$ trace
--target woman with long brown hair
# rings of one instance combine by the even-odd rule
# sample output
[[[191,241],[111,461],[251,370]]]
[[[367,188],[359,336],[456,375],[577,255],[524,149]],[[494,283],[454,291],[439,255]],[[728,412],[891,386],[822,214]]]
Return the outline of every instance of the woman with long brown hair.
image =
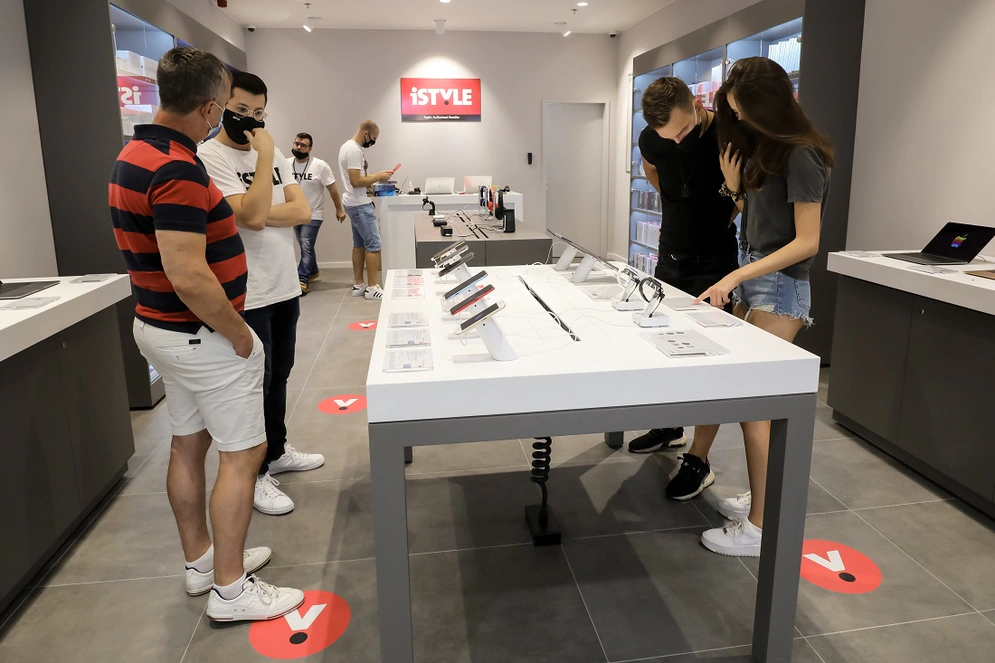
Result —
[[[749,322],[791,343],[802,327],[812,324],[809,268],[819,249],[821,223],[829,190],[833,151],[829,140],[817,131],[795,98],[793,84],[783,68],[771,59],[755,57],[737,61],[716,96],[716,110],[721,166],[726,180],[721,192],[731,197],[742,212],[739,267],[698,297],[720,308],[733,301],[735,313]],[[719,509],[732,523],[703,533],[702,543],[712,551],[729,555],[760,556],[770,421],[742,423],[751,492],[720,502]]]

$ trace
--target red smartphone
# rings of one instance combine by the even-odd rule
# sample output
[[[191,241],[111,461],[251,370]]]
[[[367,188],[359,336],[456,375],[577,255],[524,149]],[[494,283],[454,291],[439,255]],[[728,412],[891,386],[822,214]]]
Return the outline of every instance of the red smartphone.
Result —
[[[495,290],[494,286],[488,283],[486,286],[469,295],[466,299],[450,309],[450,313],[454,316],[472,305]]]
[[[393,174],[397,172],[400,168],[401,166],[400,162],[399,164],[397,164],[391,172],[391,174]]]

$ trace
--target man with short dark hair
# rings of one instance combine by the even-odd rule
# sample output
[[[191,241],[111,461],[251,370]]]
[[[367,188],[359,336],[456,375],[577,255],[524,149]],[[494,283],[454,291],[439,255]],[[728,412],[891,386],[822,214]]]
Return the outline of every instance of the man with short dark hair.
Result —
[[[324,464],[323,455],[300,452],[287,442],[286,411],[288,379],[295,360],[297,323],[300,315],[300,292],[292,227],[310,222],[311,211],[300,187],[294,182],[287,162],[264,129],[268,92],[262,80],[249,72],[237,72],[232,76],[231,96],[224,108],[221,133],[201,146],[199,152],[207,169],[232,208],[246,252],[248,271],[245,320],[260,338],[265,352],[264,409],[268,450],[257,477],[254,499],[255,509],[267,515],[282,515],[294,510],[294,501],[276,486],[280,484],[272,475],[280,472],[313,470]]]
[[[341,224],[346,217],[333,173],[328,163],[312,155],[313,139],[310,134],[303,132],[296,135],[292,150],[293,159],[287,159],[295,180],[304,192],[311,209],[311,220],[309,224],[294,227],[301,253],[298,269],[298,275],[302,296],[307,294],[311,282],[320,277],[315,248],[317,237],[325,214],[325,196],[326,190],[331,198],[336,210],[336,217]]]
[[[339,165],[343,186],[343,203],[352,225],[354,245],[352,256],[354,279],[351,296],[355,297],[364,296],[367,300],[380,301],[383,296],[383,290],[378,284],[378,276],[381,266],[381,241],[374,204],[367,191],[374,183],[388,181],[393,173],[384,170],[369,176],[364,150],[374,146],[380,134],[379,126],[370,119],[362,123],[354,136],[341,146],[339,157]],[[366,279],[362,278],[364,265],[366,269]]]
[[[675,77],[664,77],[649,85],[642,97],[643,116],[648,125],[640,135],[639,146],[647,179],[660,195],[662,213],[658,262],[655,277],[696,297],[738,267],[736,232],[734,224],[735,207],[731,199],[718,194],[725,178],[721,170],[714,112],[705,108],[692,94],[685,82]],[[719,425],[695,426],[693,446],[684,454],[681,469],[667,487],[666,495],[672,499],[685,500],[695,497],[715,481],[707,459],[708,451],[717,434]],[[636,453],[648,453],[664,447],[680,446],[685,443],[683,428],[652,430],[630,442],[629,451]]]
[[[221,61],[210,53],[192,48],[173,48],[160,59],[158,74],[160,108],[151,125],[136,126],[134,138],[123,148],[113,169],[108,191],[115,236],[126,262],[137,303],[133,335],[141,352],[163,377],[172,433],[166,488],[186,560],[185,589],[192,597],[210,592],[206,615],[221,621],[274,619],[299,607],[305,599],[302,591],[268,585],[251,574],[270,560],[270,548],[243,549],[252,511],[252,493],[257,469],[264,456],[266,436],[263,415],[263,349],[260,340],[242,319],[247,279],[246,255],[231,208],[210,178],[197,154],[197,145],[217,127],[230,94],[230,76]],[[210,503],[214,545],[206,521],[205,459],[213,438],[220,451],[220,464]]]

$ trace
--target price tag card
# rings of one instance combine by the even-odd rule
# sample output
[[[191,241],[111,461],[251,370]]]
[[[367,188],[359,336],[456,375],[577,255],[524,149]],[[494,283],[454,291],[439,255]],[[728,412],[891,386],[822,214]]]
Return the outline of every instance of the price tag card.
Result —
[[[117,275],[115,274],[90,274],[71,280],[70,283],[75,284],[86,283],[103,282]]]
[[[394,288],[392,292],[392,296],[394,300],[403,299],[420,299],[424,298],[424,291],[422,287],[402,287],[398,288]]]
[[[430,329],[423,327],[419,328],[405,329],[394,329],[389,332],[387,336],[387,348],[397,348],[423,346],[429,346],[431,342]]]
[[[427,326],[428,322],[424,314],[417,312],[400,312],[391,314],[389,321],[389,328],[422,327]]]
[[[869,251],[851,250],[853,251],[845,251],[839,252],[843,255],[846,255],[851,257],[862,258],[873,258],[880,257],[881,254]]]
[[[385,353],[385,361],[384,372],[390,372],[426,371],[433,369],[433,359],[430,347],[421,349],[409,350],[390,350]]]
[[[404,270],[400,272],[400,275],[408,277],[422,277],[423,275],[422,270],[416,270]]]
[[[24,299],[15,300],[5,305],[0,307],[3,310],[25,310],[42,308],[59,300],[59,297],[29,297]]]
[[[693,305],[694,298],[688,296],[682,297],[666,297],[663,301],[664,305],[674,311],[701,310],[707,310],[712,308],[710,304],[703,302],[697,305]]]
[[[395,288],[405,288],[424,285],[424,279],[420,276],[409,276],[399,275],[394,278],[393,284]]]

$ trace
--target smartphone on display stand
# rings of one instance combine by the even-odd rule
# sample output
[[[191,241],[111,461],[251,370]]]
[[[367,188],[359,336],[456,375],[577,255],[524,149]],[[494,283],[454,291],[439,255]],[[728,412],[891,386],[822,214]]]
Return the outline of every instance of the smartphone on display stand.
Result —
[[[465,240],[460,240],[445,248],[436,254],[431,259],[433,263],[437,263],[442,259],[452,253],[463,249],[467,246]]]
[[[462,265],[473,259],[475,255],[473,252],[469,252],[460,256],[459,259],[446,265],[445,267],[441,269],[438,275],[441,279],[446,276]]]
[[[497,302],[472,317],[461,323],[460,328],[460,333],[464,333],[493,316],[498,312],[506,307],[504,302]]]
[[[445,293],[444,298],[447,300],[451,299],[462,291],[475,285],[482,279],[488,275],[485,269],[473,276],[462,283]]]
[[[450,315],[455,316],[476,303],[495,290],[494,286],[489,284],[484,287],[471,294],[467,298],[450,309]]]

